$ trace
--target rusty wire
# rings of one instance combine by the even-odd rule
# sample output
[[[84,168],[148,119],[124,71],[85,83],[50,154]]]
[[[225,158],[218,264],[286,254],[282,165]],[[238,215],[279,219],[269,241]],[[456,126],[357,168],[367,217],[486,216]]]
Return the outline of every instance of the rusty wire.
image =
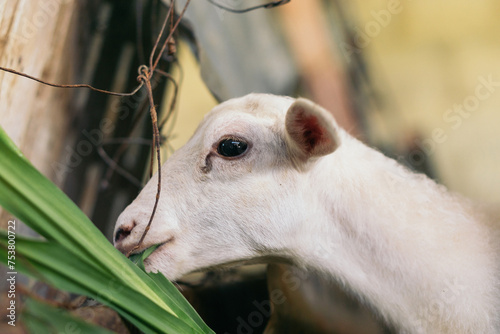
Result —
[[[0,66],[0,70],[11,73],[30,79],[48,86],[60,88],[87,88],[97,92],[104,93],[110,95],[119,96],[123,97],[135,95],[143,86],[142,81],[131,93],[123,93],[115,92],[97,88],[87,84],[57,84],[51,83],[18,71]]]
[[[170,25],[170,31],[161,48],[157,56],[155,57],[156,52],[161,39],[165,32],[169,19],[174,19],[174,11],[175,1],[173,0],[171,4],[149,58],[149,66],[143,65],[139,66],[137,79],[139,84],[131,93],[122,93],[96,88],[88,84],[54,84],[10,68],[0,67],[0,70],[18,75],[52,87],[63,88],[87,88],[92,90],[110,95],[125,97],[135,95],[142,87],[146,86],[150,108],[151,119],[153,130],[153,142],[152,149],[156,150],[158,182],[157,191],[153,208],[149,221],[138,243],[128,252],[127,256],[141,247],[142,243],[148,232],[152,223],[159,201],[161,190],[161,168],[160,137],[156,107],[154,102],[153,91],[151,81],[154,73],[157,72],[171,80],[175,81],[169,74],[156,68],[167,46],[172,45],[173,35],[178,27],[183,16],[191,0],[187,1],[183,9],[175,23]],[[127,175],[129,180],[133,180],[130,174],[120,168],[113,159],[110,159],[100,147],[100,156],[111,166],[116,170],[120,170],[120,174]],[[175,83],[175,91],[177,91],[177,86]],[[168,48],[171,50],[172,46]]]

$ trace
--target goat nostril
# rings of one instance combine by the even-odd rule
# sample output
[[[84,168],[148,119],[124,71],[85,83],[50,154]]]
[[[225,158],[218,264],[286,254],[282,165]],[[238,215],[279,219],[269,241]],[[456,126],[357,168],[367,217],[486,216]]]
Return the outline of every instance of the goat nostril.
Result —
[[[134,220],[133,224],[120,227],[116,232],[114,241],[117,242],[122,240],[129,236],[131,232],[136,225],[136,223]]]
[[[116,233],[115,236],[115,240],[113,241],[117,242],[127,237],[130,233],[130,231],[126,231],[121,228],[119,228]]]

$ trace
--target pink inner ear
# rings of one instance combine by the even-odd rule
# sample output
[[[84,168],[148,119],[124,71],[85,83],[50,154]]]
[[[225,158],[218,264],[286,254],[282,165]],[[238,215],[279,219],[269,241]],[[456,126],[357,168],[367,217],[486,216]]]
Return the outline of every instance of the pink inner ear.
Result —
[[[312,153],[318,146],[329,142],[329,137],[324,134],[325,129],[319,124],[317,117],[310,115],[306,115],[302,110],[297,116],[295,120],[295,127],[299,130],[303,140],[302,141],[304,146],[303,149],[308,153]]]

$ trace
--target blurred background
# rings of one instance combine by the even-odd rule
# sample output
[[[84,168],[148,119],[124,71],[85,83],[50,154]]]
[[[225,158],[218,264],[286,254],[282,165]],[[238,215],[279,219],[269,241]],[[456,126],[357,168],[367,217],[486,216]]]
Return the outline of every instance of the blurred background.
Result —
[[[429,164],[434,177],[451,189],[479,201],[498,204],[500,200],[500,135],[496,128],[500,123],[500,23],[498,19],[500,3],[492,0],[472,1],[423,0],[415,1],[315,1],[296,0],[271,12],[272,22],[277,24],[294,67],[294,94],[310,98],[340,115],[344,127],[359,135],[370,144],[419,168],[425,163]],[[187,73],[181,96],[179,117],[172,145],[178,147],[187,140],[201,118],[216,103],[199,77],[198,64],[187,50],[180,53],[180,61],[184,62],[186,71],[193,69],[193,73]],[[242,60],[239,79],[244,83],[249,83],[245,74],[258,60],[247,54],[248,60]],[[283,70],[282,60],[276,59],[272,65],[276,72]],[[224,13],[223,19],[229,20],[239,14]],[[254,86],[241,93],[264,90]],[[200,92],[197,99],[189,98],[194,90]],[[266,49],[261,52],[275,51]]]
[[[461,1],[451,0],[294,0],[274,8],[262,8],[242,13],[235,12],[267,1],[221,0],[215,3],[205,0],[193,0],[189,4],[172,42],[162,58],[160,68],[172,77],[154,80],[154,92],[162,127],[162,160],[188,140],[205,114],[221,101],[253,92],[258,92],[307,97],[331,111],[341,126],[365,142],[417,171],[424,172],[452,190],[497,210],[500,206],[500,77],[500,2],[493,0]],[[66,90],[47,87],[9,73],[0,72],[0,124],[32,162],[68,194],[110,239],[115,220],[124,207],[137,195],[149,175],[151,130],[146,95],[140,93],[130,98],[118,98],[84,90]],[[9,67],[52,82],[63,83],[86,83],[116,91],[131,91],[136,85],[137,67],[146,62],[171,2],[167,0],[13,1],[0,2],[0,66]],[[264,265],[188,278],[183,289],[218,332],[260,333],[270,317],[263,312],[257,326],[249,325],[256,300],[268,300],[267,286],[281,286],[280,276],[291,268],[279,267],[271,268],[267,282]],[[290,298],[299,310],[275,308],[274,332],[381,333],[390,330],[334,287],[316,277],[303,277],[303,287]],[[279,326],[294,317],[303,324],[293,331]],[[175,1],[176,18],[180,16],[187,0]],[[0,223],[5,228],[9,214],[1,212]],[[212,315],[214,305],[226,311]],[[335,296],[321,302],[321,296]]]

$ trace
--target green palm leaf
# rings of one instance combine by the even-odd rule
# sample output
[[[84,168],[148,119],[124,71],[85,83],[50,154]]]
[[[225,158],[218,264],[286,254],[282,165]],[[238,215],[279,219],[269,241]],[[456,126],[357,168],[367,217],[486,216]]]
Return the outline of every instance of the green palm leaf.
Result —
[[[114,248],[102,234],[73,202],[50,181],[37,171],[15,146],[0,127],[0,205],[48,240],[37,241],[16,237],[16,265],[24,272],[37,278],[42,278],[55,286],[73,292],[87,295],[113,308],[143,331],[154,333],[213,333],[179,292],[162,274],[147,274]],[[6,232],[2,232],[0,243],[2,258],[6,262],[7,240]]]

